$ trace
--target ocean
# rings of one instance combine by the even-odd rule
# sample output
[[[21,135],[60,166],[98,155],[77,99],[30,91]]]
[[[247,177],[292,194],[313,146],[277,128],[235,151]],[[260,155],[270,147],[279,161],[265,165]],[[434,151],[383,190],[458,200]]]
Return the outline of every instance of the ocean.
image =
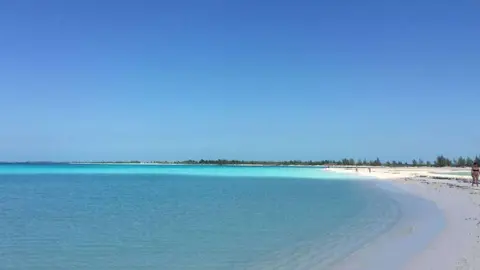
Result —
[[[406,211],[402,202],[412,199],[404,196],[399,201],[394,192],[378,186],[377,182],[328,172],[319,167],[248,167],[212,166],[98,165],[0,165],[0,269],[28,269],[35,270],[68,269],[162,269],[170,270],[273,269],[330,269],[351,254],[401,223]],[[410,209],[419,208],[420,202]]]

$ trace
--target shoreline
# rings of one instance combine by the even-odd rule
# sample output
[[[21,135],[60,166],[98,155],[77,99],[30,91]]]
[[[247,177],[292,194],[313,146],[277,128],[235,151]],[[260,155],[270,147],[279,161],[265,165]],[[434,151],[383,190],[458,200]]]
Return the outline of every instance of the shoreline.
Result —
[[[150,162],[130,163],[108,162],[69,162],[64,164],[73,165],[140,165],[163,166],[208,166],[231,167],[305,167],[320,168],[324,168],[324,165],[289,165],[267,164],[200,164],[191,163],[193,164],[185,163],[156,163]]]
[[[479,210],[480,202],[480,188],[473,187],[467,182],[469,177],[464,175],[447,175],[440,179],[434,178],[449,169],[429,168],[428,172],[407,168],[373,168],[370,174],[367,169],[357,172],[353,169],[341,168],[328,168],[327,171],[352,174],[373,179],[385,183],[390,183],[395,187],[415,197],[432,202],[442,213],[444,220],[444,227],[429,241],[427,245],[408,257],[403,267],[398,269],[410,270],[427,269],[444,270],[458,269],[456,270],[480,269],[480,218]],[[381,249],[386,254],[393,253],[387,249],[394,244],[388,244]],[[423,236],[422,232],[417,232],[416,236]],[[355,269],[350,267],[339,269]],[[378,252],[377,248],[377,256],[382,257]],[[359,254],[357,259],[362,258]],[[405,253],[406,250],[399,250]]]

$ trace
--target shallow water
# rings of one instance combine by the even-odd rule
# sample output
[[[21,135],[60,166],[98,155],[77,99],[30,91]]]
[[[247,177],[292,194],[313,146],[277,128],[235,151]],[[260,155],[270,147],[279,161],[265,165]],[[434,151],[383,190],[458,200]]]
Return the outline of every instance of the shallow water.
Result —
[[[419,188],[417,187],[407,187],[401,182],[394,182],[376,181],[377,186],[388,191],[389,197],[395,201],[401,213],[401,217],[389,230],[377,237],[355,252],[334,267],[333,270],[384,270],[382,269],[397,270],[404,269],[404,266],[412,259],[423,252],[431,242],[445,227],[445,217],[435,203],[413,195],[405,190]]]
[[[0,174],[18,174],[22,175],[43,174],[100,174],[105,175],[120,174],[149,175],[153,174],[170,175],[217,176],[240,177],[291,177],[314,178],[343,179],[354,179],[355,177],[350,174],[341,174],[325,171],[323,167],[282,166],[229,166],[207,165],[157,165],[125,164],[51,164],[47,165],[25,164],[0,164]]]
[[[447,175],[456,176],[454,175],[463,176],[470,176],[471,174],[471,172],[469,171],[459,171],[455,172],[432,172],[436,174]]]
[[[388,191],[378,188],[373,182],[351,180],[317,169],[272,167],[266,168],[250,167],[170,166],[149,166],[117,167],[98,165],[86,165],[69,172],[65,167],[49,168],[45,165],[38,167],[9,168],[0,168],[0,260],[6,269],[169,269],[173,270],[242,269],[326,269],[397,223],[402,214],[397,201],[393,200]]]

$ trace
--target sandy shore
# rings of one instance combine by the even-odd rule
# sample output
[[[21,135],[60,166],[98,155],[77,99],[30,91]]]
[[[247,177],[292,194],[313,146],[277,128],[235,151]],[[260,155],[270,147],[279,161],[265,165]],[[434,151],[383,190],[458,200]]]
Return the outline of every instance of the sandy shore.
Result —
[[[439,235],[431,242],[425,250],[415,255],[406,265],[405,270],[425,270],[429,269],[442,270],[461,270],[480,269],[480,188],[470,186],[469,176],[444,175],[447,173],[455,172],[459,169],[443,168],[429,168],[425,169],[411,168],[390,168],[376,167],[370,173],[367,168],[359,168],[357,173],[355,168],[331,168],[327,170],[343,173],[353,173],[362,176],[371,176],[380,179],[389,179],[402,189],[420,197],[434,202],[443,213],[446,221],[445,227]],[[468,169],[463,169],[462,172],[468,172]]]
[[[369,176],[381,179],[400,179],[416,177],[437,179],[470,181],[471,177],[469,174],[471,168],[454,168],[446,167],[442,168],[422,167],[400,167],[396,168],[384,167],[331,167],[326,170],[343,173],[353,173],[362,176]],[[467,173],[467,175],[460,175],[463,173]],[[371,168],[371,172],[369,172],[368,168]]]

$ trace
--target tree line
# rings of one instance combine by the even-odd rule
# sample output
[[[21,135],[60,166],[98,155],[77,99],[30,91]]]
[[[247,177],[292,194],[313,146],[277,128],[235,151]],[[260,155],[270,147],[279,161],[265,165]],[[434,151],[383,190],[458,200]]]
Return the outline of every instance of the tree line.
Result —
[[[406,167],[404,166],[414,167],[471,167],[475,161],[480,163],[480,156],[470,157],[460,157],[451,159],[439,154],[434,161],[425,161],[421,159],[414,159],[409,162],[403,161],[396,161],[392,160],[388,161],[381,161],[378,157],[374,160],[346,158],[339,160],[321,160],[315,161],[311,160],[307,161],[298,160],[278,161],[260,161],[248,160],[214,159],[187,160],[183,161],[153,161],[149,162],[133,161],[94,162],[97,163],[144,163],[167,164],[207,165],[258,165],[281,166],[377,166],[400,167]]]
[[[327,160],[311,161],[313,160],[305,161],[300,160],[280,161],[257,161],[235,160],[220,159],[214,160],[195,160],[179,161],[174,163],[180,164],[219,165],[261,165],[286,166],[291,165],[302,166],[323,166],[327,165],[338,166],[377,166],[400,167],[408,166],[411,167],[470,167],[476,162],[480,163],[480,157],[478,156],[473,158],[469,157],[461,157],[450,159],[442,155],[438,155],[434,161],[425,161],[421,159],[414,159],[410,162],[390,160],[391,161],[382,161],[378,158],[373,160],[346,158],[339,160]]]

